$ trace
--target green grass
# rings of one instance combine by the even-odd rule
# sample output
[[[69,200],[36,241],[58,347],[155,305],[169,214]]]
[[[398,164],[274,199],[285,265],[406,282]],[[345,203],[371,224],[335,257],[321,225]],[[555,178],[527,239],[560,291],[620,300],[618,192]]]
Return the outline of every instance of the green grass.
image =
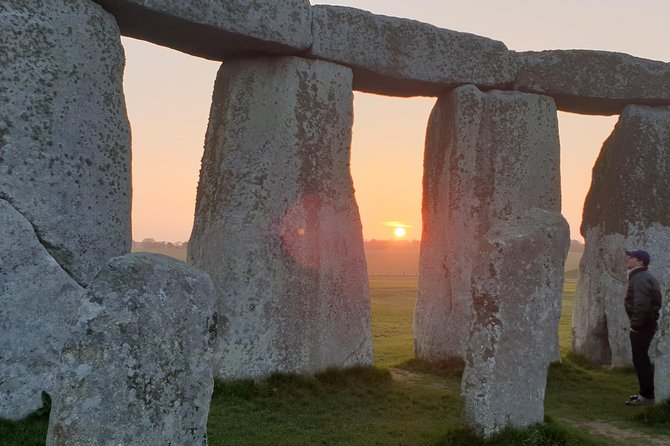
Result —
[[[32,415],[18,422],[13,422],[0,420],[0,446],[44,446],[48,424],[48,414],[42,415]]]
[[[523,430],[508,430],[484,441],[466,428],[459,391],[463,364],[459,361],[431,364],[413,359],[412,316],[416,293],[415,280],[371,280],[371,289],[373,342],[376,367],[322,373],[314,377],[277,375],[262,381],[216,382],[211,406],[208,427],[210,445],[380,445],[403,446],[513,445],[534,446],[545,445],[622,446],[628,444],[651,444],[649,439],[670,443],[670,408],[667,404],[649,408],[631,408],[623,406],[623,400],[637,388],[632,369],[606,370],[570,353],[571,318],[575,283],[568,281],[565,286],[559,333],[563,362],[550,367],[545,402],[546,423]],[[46,416],[35,416],[18,423],[0,421],[0,446],[43,444],[46,433]]]

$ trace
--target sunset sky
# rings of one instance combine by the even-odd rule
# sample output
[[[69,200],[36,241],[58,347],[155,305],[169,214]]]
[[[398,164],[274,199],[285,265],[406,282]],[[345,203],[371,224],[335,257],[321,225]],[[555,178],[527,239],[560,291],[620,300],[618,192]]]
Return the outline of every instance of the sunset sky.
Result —
[[[136,40],[123,38],[126,55],[125,92],[133,135],[133,239],[148,238],[167,241],[187,241],[192,227],[197,182],[214,80],[220,64]],[[502,41],[512,50],[592,49],[622,52],[645,58],[670,62],[670,2],[663,0],[566,0],[559,1],[509,0],[504,2],[476,0],[458,1],[434,0],[337,0],[311,3],[351,6],[381,14],[415,19],[453,30],[472,33]],[[407,239],[420,239],[421,176],[426,123],[436,98],[390,98],[356,92],[354,106],[355,119],[352,148],[352,173],[363,224],[364,239],[391,239],[396,228],[384,222],[394,221],[403,224]],[[561,144],[563,213],[570,224],[572,238],[578,238],[583,202],[590,183],[591,169],[603,142],[612,130],[617,117],[591,117],[559,113]]]

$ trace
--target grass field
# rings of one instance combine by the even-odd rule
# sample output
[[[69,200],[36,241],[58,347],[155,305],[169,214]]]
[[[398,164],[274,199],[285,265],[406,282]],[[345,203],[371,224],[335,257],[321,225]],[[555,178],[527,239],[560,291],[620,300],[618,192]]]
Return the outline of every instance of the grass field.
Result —
[[[575,282],[566,283],[559,331],[563,362],[550,368],[545,403],[547,423],[522,431],[509,431],[487,441],[480,440],[465,428],[459,391],[461,366],[457,364],[431,365],[412,360],[413,345],[411,332],[412,314],[416,292],[416,280],[371,280],[372,321],[375,368],[344,371],[332,371],[312,377],[275,376],[263,381],[242,381],[216,384],[210,412],[208,428],[210,445],[372,445],[407,446],[507,445],[666,445],[670,445],[670,406],[663,405],[653,408],[627,408],[621,402],[637,388],[633,370],[605,370],[570,354],[570,330]],[[45,444],[47,417],[36,415],[20,423],[0,422],[0,446]]]

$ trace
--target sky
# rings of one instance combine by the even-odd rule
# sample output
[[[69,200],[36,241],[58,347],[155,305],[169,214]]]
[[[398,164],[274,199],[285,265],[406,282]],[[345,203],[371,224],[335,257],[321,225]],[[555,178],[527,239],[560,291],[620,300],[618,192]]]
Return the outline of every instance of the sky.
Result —
[[[133,141],[133,240],[152,238],[165,241],[188,241],[192,227],[197,183],[214,81],[220,63],[197,58],[138,40],[122,38],[127,60],[124,85]],[[336,0],[324,2],[312,0],[311,4],[329,4],[355,7],[381,14],[418,20],[448,29],[476,34],[504,42],[510,50],[589,49],[623,52],[640,57],[670,62],[670,27],[666,24],[670,13],[670,3],[666,0],[508,0],[504,2],[493,0]],[[422,162],[426,124],[436,98],[392,98],[356,92],[354,98],[354,122],[352,146],[352,173],[365,239],[392,239],[394,228],[383,223],[390,221],[403,222],[407,239],[420,239]],[[614,128],[617,117],[583,116],[559,112],[563,214],[570,224],[571,238],[581,240],[579,233],[583,204],[591,179],[591,170],[602,144]]]

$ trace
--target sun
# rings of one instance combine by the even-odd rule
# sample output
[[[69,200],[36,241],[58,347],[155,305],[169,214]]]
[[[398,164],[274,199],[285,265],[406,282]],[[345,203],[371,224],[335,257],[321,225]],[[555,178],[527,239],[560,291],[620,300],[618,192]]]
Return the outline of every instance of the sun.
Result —
[[[393,233],[396,239],[404,238],[407,234],[407,229],[412,227],[412,226],[399,221],[387,221],[382,223],[384,226],[388,227],[393,228]]]

